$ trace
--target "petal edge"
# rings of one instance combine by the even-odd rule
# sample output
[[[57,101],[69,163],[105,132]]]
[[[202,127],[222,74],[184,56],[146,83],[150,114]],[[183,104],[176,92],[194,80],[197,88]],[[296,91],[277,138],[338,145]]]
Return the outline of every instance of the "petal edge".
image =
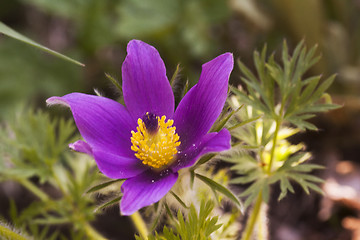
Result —
[[[204,64],[199,81],[185,96],[181,101],[174,115],[174,125],[176,126],[176,130],[180,137],[181,145],[179,150],[184,150],[189,146],[207,133],[220,114],[227,98],[228,82],[230,74],[233,68],[233,57],[231,53],[225,53],[207,63]]]
[[[208,133],[208,134],[204,136],[194,144],[183,151],[178,155],[178,159],[171,167],[172,171],[176,172],[183,168],[190,167],[195,164],[198,159],[202,156],[208,153],[221,152],[231,148],[230,140],[231,142],[231,135],[227,129],[222,129],[221,131],[217,132]]]
[[[122,185],[121,189],[124,195],[120,203],[120,208],[122,215],[130,215],[138,210],[143,207],[148,206],[160,200],[170,190],[177,180],[178,176],[178,173],[174,173],[169,170],[165,173],[155,173],[150,170],[138,176],[129,179],[125,181]]]
[[[169,82],[167,78],[165,65],[158,52],[155,48],[139,40],[133,40],[128,43],[127,51],[128,53],[122,67],[122,74],[123,84],[122,86],[125,104],[127,108],[135,120],[144,116],[148,112],[161,116],[165,115],[169,118],[172,117],[174,110],[174,96]]]

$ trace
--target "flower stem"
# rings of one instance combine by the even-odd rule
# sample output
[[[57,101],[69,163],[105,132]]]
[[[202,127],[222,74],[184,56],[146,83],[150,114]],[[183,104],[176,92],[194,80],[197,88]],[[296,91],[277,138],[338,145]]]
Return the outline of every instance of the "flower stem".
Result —
[[[283,99],[281,103],[281,107],[280,108],[279,114],[276,118],[275,120],[276,126],[274,133],[273,141],[273,145],[270,154],[270,159],[267,171],[268,174],[270,174],[272,169],[272,165],[274,160],[274,155],[276,147],[278,135],[279,131],[283,121],[284,107],[285,103],[285,99]]]
[[[26,240],[28,239],[11,230],[7,227],[2,224],[0,224],[0,238],[3,239],[20,240]]]
[[[141,237],[146,240],[148,239],[148,230],[144,221],[139,213],[140,212],[136,212],[130,216],[131,219]]]
[[[267,240],[268,238],[268,234],[267,217],[267,204],[261,204],[261,207],[259,215],[257,222],[258,229],[257,234],[257,239],[260,240]]]
[[[273,141],[273,145],[271,149],[270,156],[270,160],[268,165],[267,172],[269,175],[271,172],[272,166],[274,159],[275,152],[277,141],[278,134],[280,127],[282,121],[279,117],[276,121],[276,127],[275,129]]]
[[[89,238],[90,239],[102,240],[106,240],[106,238],[105,238],[96,231],[89,223],[85,223],[84,225],[84,229],[86,234]]]
[[[242,236],[241,240],[248,240],[251,238],[254,228],[255,224],[257,221],[260,211],[262,203],[262,192],[260,192],[258,196],[256,201],[249,219],[246,225],[246,227],[245,231]]]

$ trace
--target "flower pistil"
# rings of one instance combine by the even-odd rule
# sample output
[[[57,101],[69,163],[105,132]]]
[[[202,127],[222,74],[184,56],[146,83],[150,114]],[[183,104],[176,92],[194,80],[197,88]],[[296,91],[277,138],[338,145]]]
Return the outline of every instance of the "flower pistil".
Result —
[[[139,118],[138,121],[137,132],[131,131],[132,135],[131,140],[132,145],[131,150],[135,152],[135,156],[142,161],[143,164],[150,166],[154,168],[160,168],[169,164],[173,160],[174,156],[177,152],[177,147],[182,143],[179,141],[179,137],[176,131],[176,127],[171,125],[175,122],[171,119],[166,121],[166,116],[159,117],[147,112],[143,119]]]

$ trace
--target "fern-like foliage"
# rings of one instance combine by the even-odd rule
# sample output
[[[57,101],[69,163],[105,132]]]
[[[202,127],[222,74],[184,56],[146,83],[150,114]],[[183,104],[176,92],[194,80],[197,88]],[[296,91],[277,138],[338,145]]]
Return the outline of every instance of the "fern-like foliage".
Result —
[[[0,129],[0,182],[11,180],[20,183],[39,199],[18,213],[15,203],[11,203],[10,214],[13,224],[36,239],[55,239],[61,236],[58,231],[48,231],[51,226],[67,224],[72,226],[73,239],[84,239],[92,236],[88,232],[89,222],[95,218],[93,200],[90,195],[83,195],[86,191],[99,177],[95,164],[90,158],[82,154],[74,153],[68,150],[68,144],[78,138],[75,132],[75,127],[72,120],[56,119],[51,119],[50,115],[41,111],[36,112],[30,109],[17,111],[13,116],[9,116],[7,120]],[[49,192],[44,190],[44,182],[51,192],[56,193],[57,197],[53,197]]]
[[[202,200],[199,211],[197,211],[194,205],[191,205],[187,216],[184,217],[182,212],[178,210],[176,222],[173,224],[173,228],[169,228],[165,226],[161,234],[157,233],[148,237],[149,240],[206,240],[211,239],[209,236],[222,226],[218,222],[218,217],[212,217],[212,210],[214,209],[214,205],[213,201],[208,201]],[[139,240],[144,239],[136,235],[136,239]]]
[[[0,130],[0,167],[0,179],[19,180],[19,178],[26,179],[34,176],[38,177],[41,183],[48,181],[52,176],[51,168],[58,163],[62,164],[69,153],[67,150],[69,142],[75,141],[76,137],[74,133],[75,129],[74,123],[70,120],[58,119],[50,119],[49,114],[41,111],[36,112],[31,109],[29,110],[21,110],[13,114]]]
[[[291,182],[297,182],[308,194],[310,189],[321,193],[321,189],[315,184],[323,181],[312,174],[312,170],[321,169],[321,166],[306,162],[311,158],[311,154],[306,152],[303,144],[292,145],[286,139],[302,130],[317,130],[316,126],[307,121],[318,112],[324,112],[339,107],[331,103],[331,99],[325,92],[334,80],[334,75],[320,83],[321,76],[303,77],[307,72],[320,58],[315,56],[316,47],[311,48],[308,52],[302,41],[298,45],[290,57],[286,43],[284,42],[281,58],[281,65],[276,62],[273,54],[267,59],[265,46],[261,53],[255,52],[254,59],[256,74],[252,73],[241,61],[237,62],[244,77],[242,77],[246,92],[241,88],[232,88],[233,95],[229,99],[228,103],[233,109],[237,109],[241,104],[245,104],[244,108],[235,114],[228,124],[232,134],[238,141],[239,145],[222,158],[233,164],[232,169],[237,175],[231,182],[235,184],[251,184],[239,196],[247,198],[243,206],[247,207],[253,203],[258,196],[262,197],[263,201],[268,202],[271,184],[278,182],[280,183],[281,192],[278,198],[280,200],[285,197],[288,192],[295,192]],[[255,122],[238,128],[239,122],[258,118],[262,117]]]
[[[247,92],[241,91],[233,87],[232,90],[239,98],[240,102],[252,107],[264,114],[265,117],[272,119],[282,118],[303,130],[307,129],[316,130],[316,126],[306,121],[314,116],[314,113],[323,112],[339,107],[329,102],[321,103],[320,99],[329,100],[325,92],[332,83],[335,77],[334,75],[320,83],[321,76],[304,77],[308,70],[319,60],[319,56],[315,57],[316,46],[312,47],[308,52],[303,42],[299,42],[291,57],[288,53],[288,48],[286,42],[284,41],[282,53],[282,65],[277,64],[273,54],[266,60],[266,45],[262,50],[261,54],[255,51],[254,56],[254,62],[257,72],[256,76],[239,60],[238,65],[243,75],[242,80],[245,83]]]

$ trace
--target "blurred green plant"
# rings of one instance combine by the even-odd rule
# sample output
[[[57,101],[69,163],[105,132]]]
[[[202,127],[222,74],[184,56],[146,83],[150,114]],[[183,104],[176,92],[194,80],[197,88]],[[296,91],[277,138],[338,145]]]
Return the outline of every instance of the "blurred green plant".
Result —
[[[41,111],[21,110],[12,116],[8,116],[8,121],[0,130],[0,181],[14,181],[19,183],[37,197],[39,201],[34,201],[24,210],[18,213],[15,203],[11,205],[10,212],[12,223],[24,232],[30,230],[31,235],[37,239],[48,239],[47,230],[39,231],[38,226],[44,226],[64,224],[72,224],[72,233],[78,240],[80,236],[101,239],[101,237],[91,226],[89,222],[94,219],[94,206],[92,196],[83,194],[99,177],[98,172],[94,169],[94,162],[80,154],[76,154],[66,150],[68,143],[78,137],[74,133],[75,128],[73,122],[69,120],[59,119],[52,120],[48,114]],[[51,196],[48,191],[43,190],[45,186],[52,188],[56,196]]]
[[[7,39],[2,41],[0,48],[1,53],[0,64],[0,79],[5,79],[0,82],[0,109],[4,116],[0,116],[0,118],[4,117],[7,113],[8,110],[26,99],[30,99],[36,94],[41,94],[41,91],[60,92],[64,85],[63,79],[71,79],[75,72],[70,68],[66,71],[59,71],[59,69],[66,68],[68,67],[62,63],[45,61],[37,53],[30,49],[12,42]],[[3,34],[11,38],[27,44],[64,60],[81,66],[85,65],[73,59],[48,48],[34,41],[12,29],[0,21],[0,34]],[[37,73],[34,66],[44,65],[42,69]],[[14,55],[14,48],[21,54],[19,55]],[[19,71],[19,66],[22,66],[21,71]],[[74,88],[73,81],[72,83],[71,83]]]
[[[231,11],[225,2],[214,0],[155,0],[150,2],[142,0],[100,1],[67,0],[52,2],[41,0],[20,0],[24,3],[35,7],[43,12],[72,22],[72,26],[74,34],[73,38],[78,42],[78,49],[85,58],[91,59],[101,52],[116,49],[114,45],[120,42],[125,43],[132,39],[139,39],[154,44],[161,51],[165,53],[166,61],[174,66],[180,61],[189,77],[191,85],[195,84],[198,72],[194,72],[193,67],[194,63],[202,62],[224,51],[220,46],[225,36],[214,34],[214,30],[224,25],[231,15]]]
[[[260,53],[254,52],[254,63],[258,75],[253,74],[241,61],[237,62],[243,75],[242,79],[245,89],[239,88],[232,88],[233,95],[229,99],[229,105],[236,110],[243,102],[246,106],[241,112],[235,113],[230,122],[230,128],[232,135],[240,142],[239,147],[223,157],[223,160],[233,163],[233,169],[238,175],[230,181],[234,184],[250,184],[239,197],[246,197],[245,208],[253,203],[253,208],[242,237],[245,240],[250,239],[254,233],[255,224],[260,224],[265,221],[258,220],[263,203],[268,203],[270,194],[270,186],[276,183],[280,183],[281,192],[277,200],[280,200],[286,196],[288,191],[295,193],[291,182],[297,182],[308,195],[310,189],[322,194],[322,190],[315,184],[323,181],[312,174],[313,170],[321,169],[322,166],[305,162],[311,158],[310,153],[306,152],[303,144],[292,145],[287,139],[300,131],[309,130],[317,130],[316,126],[307,121],[316,113],[328,111],[340,107],[331,103],[331,98],[325,92],[334,80],[334,75],[320,83],[321,76],[304,77],[306,73],[320,58],[315,56],[316,46],[307,51],[303,42],[298,43],[291,57],[288,53],[287,43],[284,41],[281,58],[283,65],[278,65],[273,54],[266,60],[266,45]],[[249,124],[241,128],[237,127],[238,123],[259,116],[263,116],[253,124]],[[263,239],[266,234],[255,231],[258,239]],[[261,229],[260,225],[257,229]]]
[[[2,239],[9,240],[14,240],[12,239],[21,240],[25,240],[27,239],[20,230],[16,229],[15,229],[8,224],[7,225],[4,221],[0,221],[0,237],[1,235]]]
[[[33,105],[37,105],[38,101],[48,95],[57,94],[61,95],[71,90],[79,90],[80,84],[80,72],[77,66],[68,63],[68,62],[55,59],[49,59],[49,56],[42,55],[36,50],[10,38],[6,39],[1,39],[0,50],[1,54],[0,61],[0,119],[5,120],[7,115],[11,114],[14,108],[17,108],[25,103],[30,101]]]

